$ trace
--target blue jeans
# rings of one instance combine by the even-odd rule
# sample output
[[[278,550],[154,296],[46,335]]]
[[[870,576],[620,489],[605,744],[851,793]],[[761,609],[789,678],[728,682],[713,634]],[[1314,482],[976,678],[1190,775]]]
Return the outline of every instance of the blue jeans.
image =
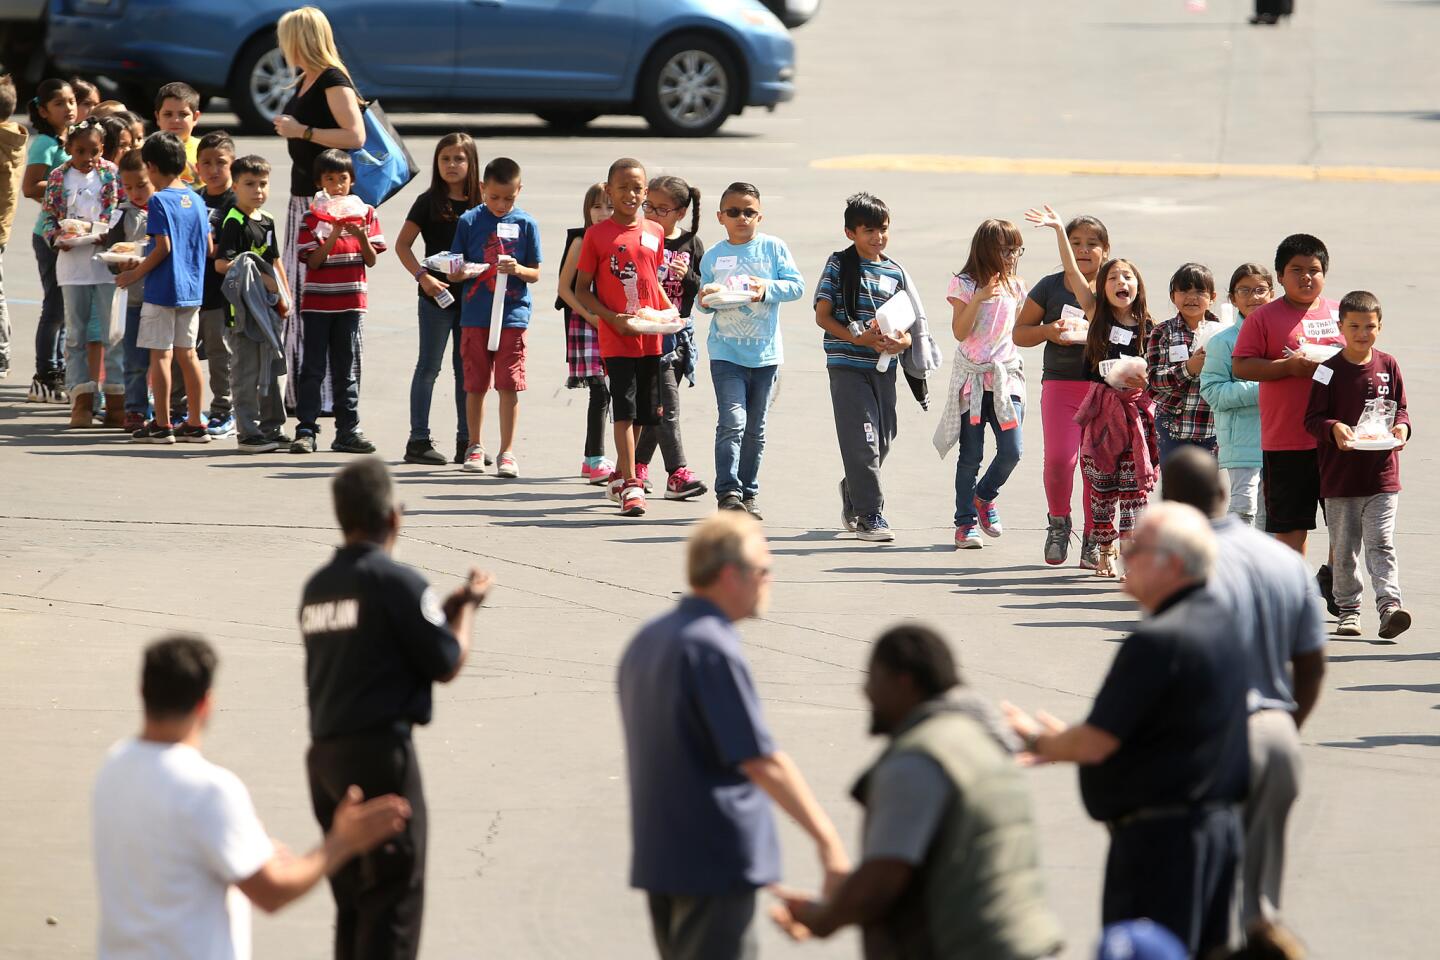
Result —
[[[64,370],[64,314],[63,297],[56,279],[57,252],[40,236],[32,234],[32,244],[42,287],[42,304],[35,337],[36,374],[40,376],[48,376]]]
[[[138,414],[149,419],[150,413],[148,374],[151,351],[137,347],[141,303],[132,298],[127,305],[123,345],[125,397],[125,410],[127,414]],[[132,294],[138,299],[138,290]]]
[[[778,373],[778,365],[751,368],[720,360],[711,360],[710,367],[718,408],[715,448],[716,481],[715,488],[717,498],[730,494],[753,498],[758,492],[758,475],[765,444],[765,429],[770,399]]]
[[[337,437],[345,437],[357,431],[359,425],[358,404],[359,392],[357,376],[361,311],[350,311],[334,313],[303,311],[301,317],[304,347],[299,383],[298,430],[319,436],[318,419],[321,413],[322,387],[328,369],[331,378],[334,401],[335,426]]]
[[[1213,455],[1217,455],[1218,447],[1217,439],[1213,436],[1199,440],[1176,438],[1171,435],[1168,423],[1164,418],[1157,416],[1155,420],[1158,450],[1161,464],[1165,461],[1173,451],[1183,446],[1197,446]]]
[[[410,388],[410,441],[429,440],[431,436],[429,424],[434,384],[443,366],[447,337],[451,344],[451,361],[455,384],[455,398],[457,422],[456,437],[468,441],[469,434],[466,411],[466,400],[460,344],[461,336],[459,304],[452,310],[441,308],[428,297],[420,296],[418,302],[418,318],[419,338],[418,353]]]
[[[122,329],[112,329],[110,324],[113,300],[117,287],[113,284],[88,284],[62,286],[65,323],[65,353],[66,389],[71,392],[89,380],[87,353],[88,343],[99,342],[104,346],[104,373],[107,386],[117,385],[123,382]]]
[[[1016,411],[1016,425],[1011,429],[1002,431],[995,412],[992,392],[988,390],[984,392],[981,408],[981,422],[972,425],[966,413],[962,421],[955,481],[956,505],[954,520],[957,527],[976,523],[977,513],[974,500],[992,501],[997,497],[1001,488],[1017,465],[1022,455],[1023,402],[1018,398],[1011,398]],[[978,483],[976,479],[984,456],[985,434],[987,425],[995,436],[996,446],[995,456]]]

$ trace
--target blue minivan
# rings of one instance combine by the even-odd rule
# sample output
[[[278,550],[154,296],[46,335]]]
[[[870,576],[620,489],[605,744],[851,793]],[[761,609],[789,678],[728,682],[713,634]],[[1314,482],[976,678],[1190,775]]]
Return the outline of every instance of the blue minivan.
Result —
[[[469,108],[533,112],[557,127],[578,127],[605,113],[642,114],[657,133],[673,136],[707,136],[747,106],[773,107],[794,97],[794,45],[782,21],[757,0],[316,0],[331,21],[341,53],[363,97],[383,99],[387,107],[444,110]],[[206,96],[225,97],[248,130],[265,131],[290,97],[292,74],[277,46],[274,24],[298,0],[50,0],[47,41],[48,54],[64,70],[104,76],[120,85],[123,97],[141,98],[164,82],[184,80]]]

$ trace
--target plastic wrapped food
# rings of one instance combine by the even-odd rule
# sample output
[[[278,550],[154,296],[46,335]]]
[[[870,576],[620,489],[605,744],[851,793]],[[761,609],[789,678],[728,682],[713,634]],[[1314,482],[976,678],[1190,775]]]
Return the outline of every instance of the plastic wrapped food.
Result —
[[[676,333],[685,328],[685,321],[679,317],[678,311],[673,309],[662,311],[647,307],[642,307],[635,314],[631,322],[632,329],[637,333],[647,335],[664,335]]]
[[[60,235],[62,239],[83,237],[88,235],[92,232],[93,224],[89,221],[67,218],[59,220]]]
[[[733,274],[726,277],[723,281],[706,285],[700,292],[701,305],[709,309],[740,306],[754,301],[754,288],[745,274]]]
[[[357,196],[349,195],[332,197],[322,192],[315,195],[310,208],[319,220],[331,223],[356,222],[363,222],[369,209],[367,204]]]
[[[1132,377],[1145,375],[1147,371],[1146,362],[1143,358],[1135,356],[1124,356],[1117,359],[1102,361],[1099,368],[1101,374],[1109,385],[1118,389],[1126,389],[1125,384]]]
[[[1398,441],[1391,432],[1393,428],[1398,405],[1393,401],[1381,398],[1368,399],[1354,429],[1357,449],[1386,450],[1398,445]]]
[[[1328,360],[1341,350],[1341,344],[1324,344],[1301,340],[1297,352],[1307,360],[1317,363],[1322,363]]]

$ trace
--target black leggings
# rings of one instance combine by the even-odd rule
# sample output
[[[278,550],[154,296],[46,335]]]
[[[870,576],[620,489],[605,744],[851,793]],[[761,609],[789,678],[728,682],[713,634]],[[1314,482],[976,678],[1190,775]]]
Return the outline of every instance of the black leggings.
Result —
[[[603,380],[597,379],[589,384],[589,401],[587,413],[587,424],[584,454],[585,458],[605,456],[605,435],[610,398],[608,390]]]

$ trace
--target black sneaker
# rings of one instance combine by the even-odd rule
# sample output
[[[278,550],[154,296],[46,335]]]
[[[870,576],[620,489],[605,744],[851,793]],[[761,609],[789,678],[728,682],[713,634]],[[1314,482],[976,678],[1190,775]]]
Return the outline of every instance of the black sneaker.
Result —
[[[338,437],[332,442],[331,450],[336,452],[356,454],[370,454],[376,452],[376,446],[366,438],[359,430]]]
[[[469,447],[468,438],[457,438],[456,443],[456,454],[451,462],[457,465],[463,465],[465,461],[465,455]]]
[[[746,509],[741,497],[735,493],[726,493],[719,498],[718,509],[724,511],[743,511]]]
[[[434,446],[429,439],[423,440],[412,440],[407,443],[403,459],[405,463],[442,466],[447,463],[446,459]]]
[[[154,421],[150,421],[131,434],[131,442],[157,444],[175,444],[175,437],[173,432],[169,427]]]
[[[753,496],[742,499],[742,507],[747,511],[757,520],[763,520],[764,518],[756,497]]]
[[[294,454],[312,454],[316,452],[316,439],[314,433],[299,430],[294,440],[289,447],[289,453]]]
[[[205,426],[192,426],[187,422],[174,431],[175,437],[178,442],[191,443],[210,443],[212,438]]]
[[[258,435],[238,438],[237,445],[238,452],[246,454],[260,454],[273,452],[279,449],[280,445],[278,441]]]
[[[266,440],[272,441],[281,446],[287,446],[292,442],[293,438],[282,429],[264,435]]]
[[[1325,602],[1327,611],[1332,617],[1339,617],[1340,609],[1337,604],[1333,592],[1333,574],[1329,564],[1323,564],[1318,568],[1315,579],[1321,595]]]

